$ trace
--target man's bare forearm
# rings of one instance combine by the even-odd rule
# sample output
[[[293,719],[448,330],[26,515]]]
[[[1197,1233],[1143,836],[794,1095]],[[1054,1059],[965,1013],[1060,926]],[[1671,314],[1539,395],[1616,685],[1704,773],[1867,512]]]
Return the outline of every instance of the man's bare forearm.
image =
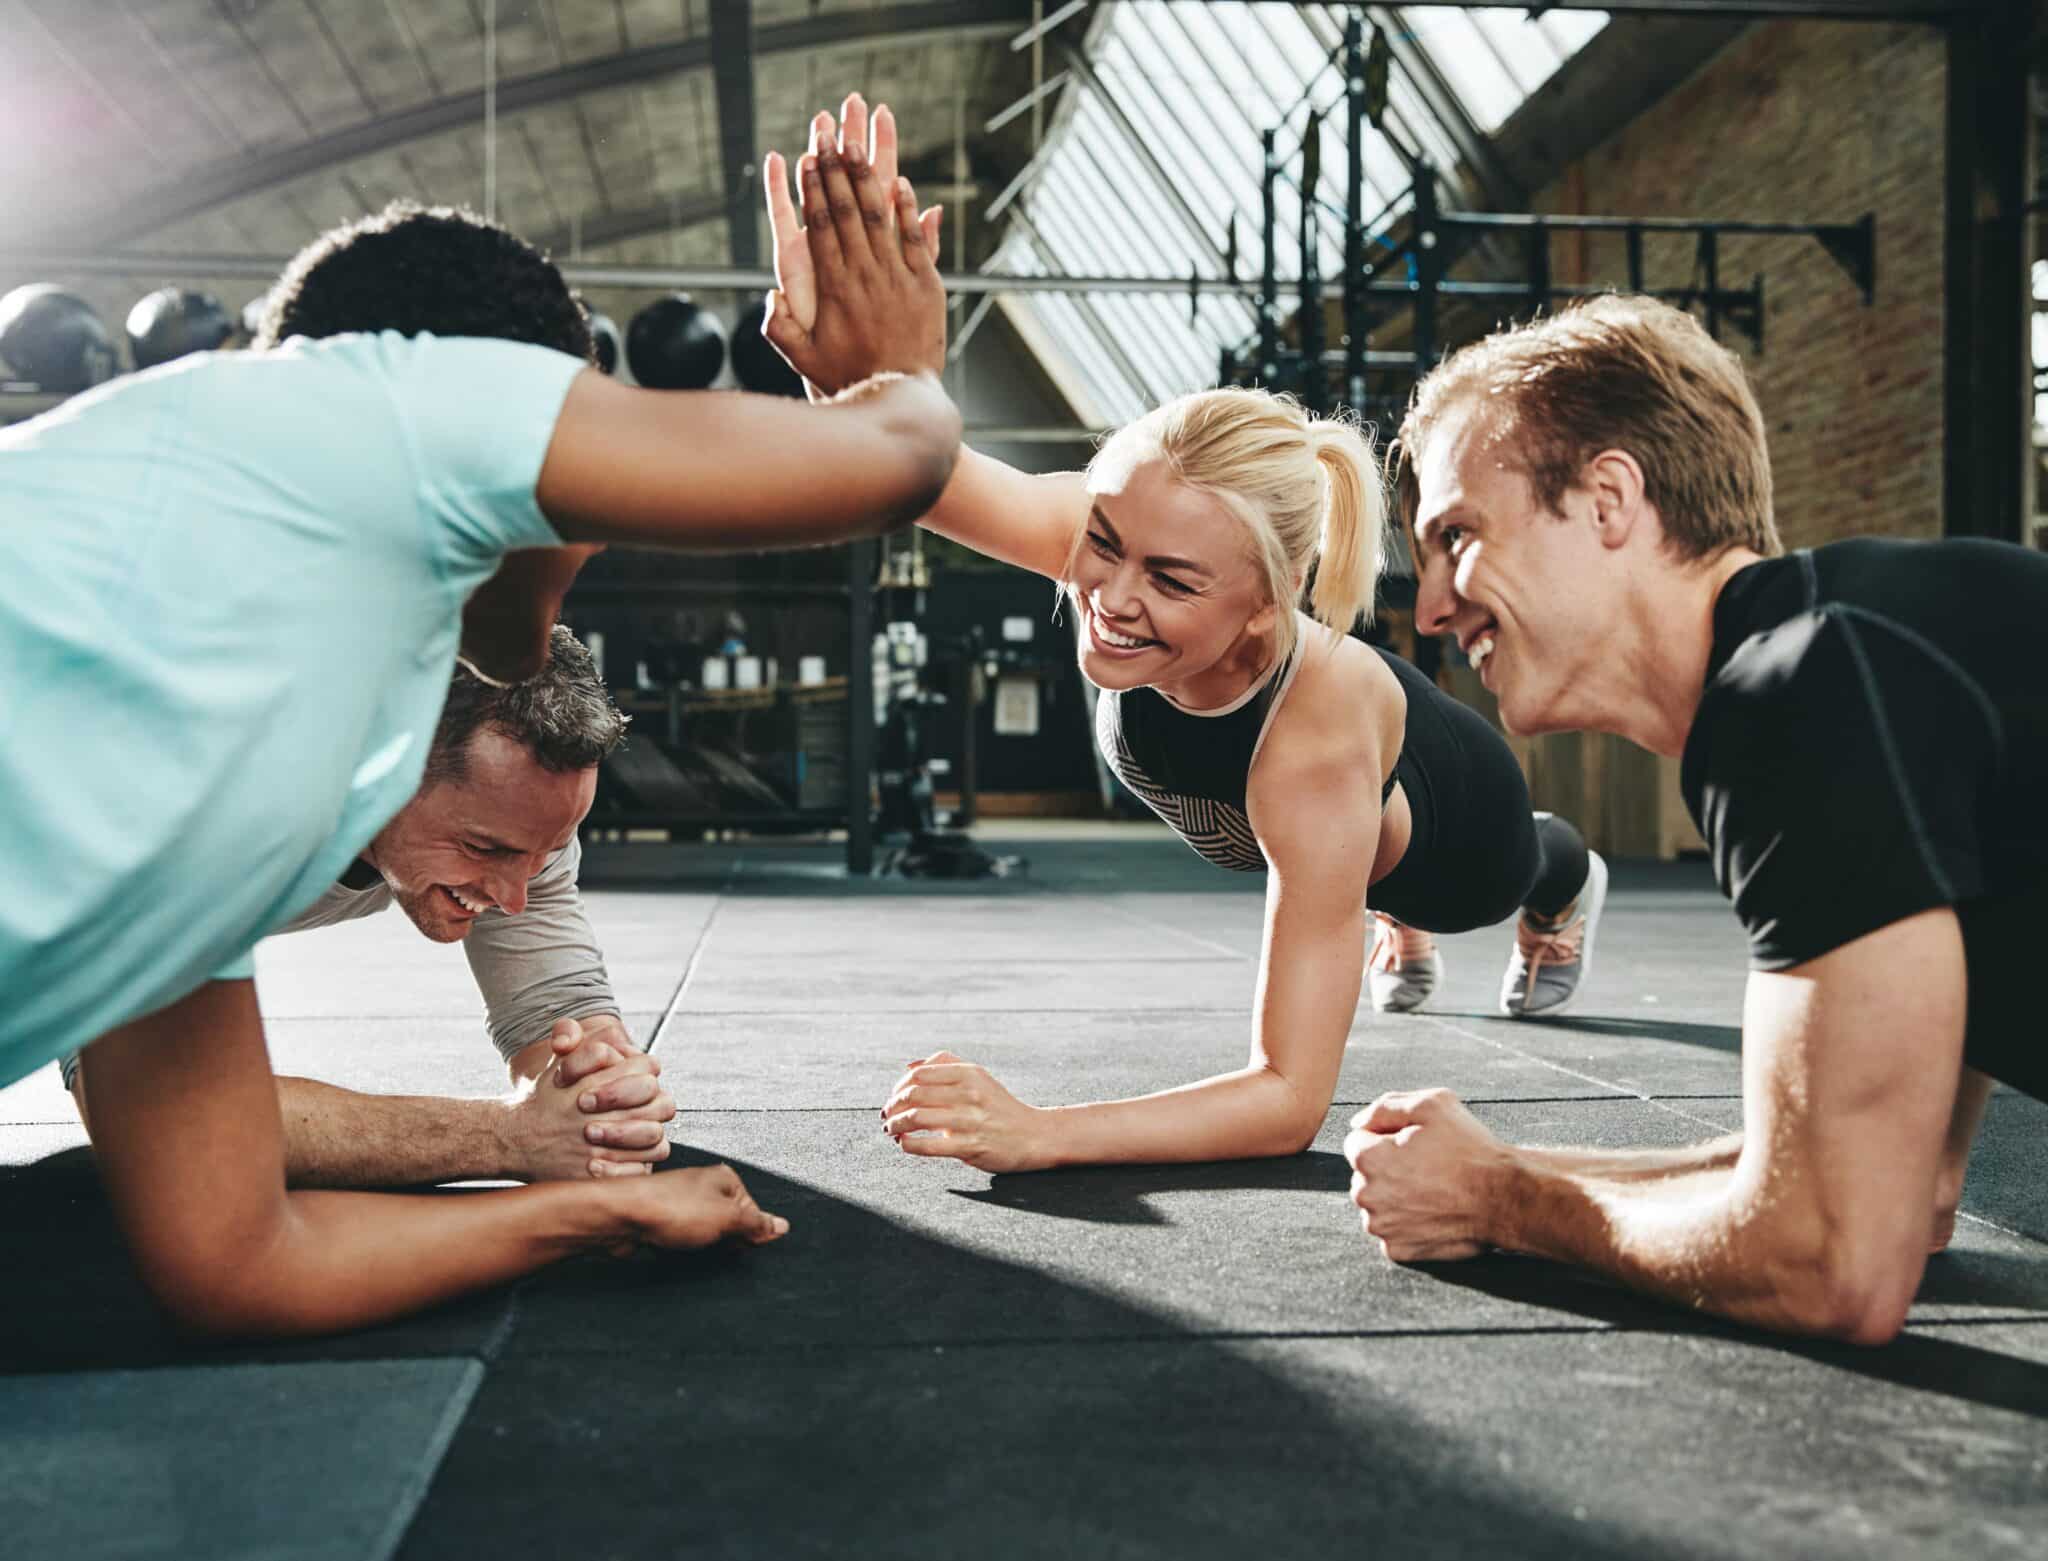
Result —
[[[1737,1205],[1733,1171],[1709,1167],[1642,1180],[1608,1179],[1554,1169],[1520,1149],[1492,1211],[1491,1245],[1594,1269],[1637,1289],[1690,1308],[1781,1331],[1804,1333],[1833,1331],[1818,1319],[1805,1291],[1819,1262],[1821,1236],[1815,1231],[1806,1261],[1785,1258],[1799,1243],[1754,1240]]]
[[[570,1184],[469,1195],[416,1196],[330,1191],[286,1192],[276,1080],[269,1073],[252,981],[210,981],[178,1003],[103,1037],[84,1057],[80,1077],[89,1087],[94,1148],[110,1203],[147,1286],[180,1322],[210,1334],[307,1334],[367,1325],[532,1271],[573,1253],[614,1250],[639,1242],[663,1191],[653,1180]]]
[[[281,1077],[276,1081],[283,1124],[287,1186],[310,1188],[364,1188],[418,1186],[454,1181],[495,1179],[516,1176],[504,1136],[510,1107],[496,1099],[367,1095],[304,1078]]]
[[[286,1185],[307,1188],[385,1188],[516,1177],[504,1136],[509,1106],[498,1100],[368,1095],[293,1076],[276,1080],[284,1134]],[[89,1133],[94,1128],[83,1073],[73,1081],[72,1094]]]

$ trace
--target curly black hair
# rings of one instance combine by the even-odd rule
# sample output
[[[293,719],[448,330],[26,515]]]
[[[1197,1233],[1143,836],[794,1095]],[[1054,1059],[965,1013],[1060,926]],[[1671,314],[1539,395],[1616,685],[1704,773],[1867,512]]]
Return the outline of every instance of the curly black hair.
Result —
[[[549,347],[595,363],[596,357],[587,311],[549,258],[508,230],[468,209],[394,201],[381,211],[328,231],[294,256],[270,294],[253,346],[265,350],[294,335],[321,337],[347,332],[393,330],[401,333],[510,339]]]

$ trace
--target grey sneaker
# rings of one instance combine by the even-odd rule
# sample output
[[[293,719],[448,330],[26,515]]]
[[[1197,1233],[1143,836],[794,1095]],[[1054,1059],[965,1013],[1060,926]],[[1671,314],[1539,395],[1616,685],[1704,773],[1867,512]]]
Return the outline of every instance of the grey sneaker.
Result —
[[[1373,1010],[1383,1013],[1408,1013],[1421,1009],[1430,999],[1443,978],[1443,961],[1431,934],[1409,927],[1382,913],[1370,912],[1375,929],[1368,973],[1368,986]]]
[[[1608,887],[1609,869],[1597,852],[1589,852],[1589,873],[1574,915],[1562,928],[1547,929],[1533,925],[1526,914],[1518,919],[1515,945],[1503,981],[1500,1003],[1502,1013],[1517,1018],[1551,1017],[1567,1009],[1591,968],[1596,934]]]

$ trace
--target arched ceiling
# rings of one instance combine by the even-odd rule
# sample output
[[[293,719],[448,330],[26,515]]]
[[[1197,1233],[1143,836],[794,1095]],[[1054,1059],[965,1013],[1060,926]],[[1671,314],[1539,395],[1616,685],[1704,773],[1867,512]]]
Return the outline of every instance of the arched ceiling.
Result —
[[[261,291],[245,264],[226,275],[11,274],[4,252],[284,258],[327,228],[402,198],[485,208],[565,261],[612,267],[757,267],[765,250],[754,161],[766,147],[798,148],[810,113],[856,88],[897,110],[907,171],[948,207],[947,263],[1074,275],[1215,273],[1233,214],[1246,238],[1257,224],[1256,135],[1292,101],[1328,99],[1340,7],[1131,0],[1075,6],[1045,0],[1044,77],[1066,76],[1040,105],[1044,141],[1034,144],[1030,113],[999,118],[1033,88],[1032,51],[1013,46],[1034,18],[1032,0],[0,0],[0,292],[27,280],[61,281],[85,296],[116,331],[134,300],[168,280],[210,289],[236,310]],[[1472,204],[1513,204],[1530,184],[1530,162],[1507,162],[1520,102],[1589,36],[1583,0],[1565,0],[1558,13],[1360,8],[1394,48],[1392,125]],[[1245,315],[1241,304],[1046,298],[1004,311],[1081,413],[1122,413],[1204,378]],[[1572,123],[1641,68],[1621,47],[1573,97]],[[644,290],[591,288],[591,304],[623,321],[646,299]],[[996,223],[982,210],[1015,180],[1023,194]],[[1400,168],[1379,151],[1370,183],[1399,187]]]
[[[751,160],[726,168],[723,119],[752,118],[736,145],[799,147],[809,114],[856,87],[897,110],[907,163],[928,179],[951,178],[956,122],[972,136],[975,158],[1023,162],[1022,128],[990,138],[981,124],[1030,87],[1029,60],[1007,44],[1032,18],[1025,0],[660,0],[333,0],[0,0],[0,198],[10,247],[91,252],[288,255],[325,228],[401,198],[482,206],[562,257],[617,264],[724,264],[760,241]],[[67,280],[117,328],[131,302],[164,278],[140,276]],[[211,287],[235,308],[259,289],[225,278]],[[494,101],[486,104],[486,54],[495,43]],[[758,232],[736,234],[726,219],[737,206]],[[593,298],[615,314],[635,300]],[[32,278],[0,275],[0,290]]]

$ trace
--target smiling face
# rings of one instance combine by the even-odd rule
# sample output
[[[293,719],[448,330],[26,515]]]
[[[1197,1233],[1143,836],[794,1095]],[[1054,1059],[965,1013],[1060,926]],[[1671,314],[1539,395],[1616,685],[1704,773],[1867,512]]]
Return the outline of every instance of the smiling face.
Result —
[[[1274,614],[1243,523],[1219,499],[1176,480],[1165,462],[1154,457],[1123,470],[1105,469],[1090,479],[1093,507],[1067,582],[1080,617],[1079,665],[1089,681],[1106,690],[1184,684],[1216,669],[1249,636],[1270,628]]]
[[[495,908],[514,915],[525,908],[528,881],[572,838],[594,799],[597,768],[556,772],[543,767],[526,746],[492,728],[481,729],[470,738],[464,777],[428,784],[383,828],[364,856],[382,875],[404,912],[427,937],[438,942],[461,941],[482,911]]]
[[[1502,722],[1512,733],[1527,734],[1602,725],[1596,691],[1612,681],[1612,653],[1604,632],[1616,621],[1627,576],[1623,553],[1603,537],[1601,506],[1592,489],[1569,489],[1555,514],[1542,507],[1481,407],[1448,412],[1432,431],[1415,467],[1419,497],[1412,540],[1418,574],[1417,631],[1453,636],[1498,700]]]

